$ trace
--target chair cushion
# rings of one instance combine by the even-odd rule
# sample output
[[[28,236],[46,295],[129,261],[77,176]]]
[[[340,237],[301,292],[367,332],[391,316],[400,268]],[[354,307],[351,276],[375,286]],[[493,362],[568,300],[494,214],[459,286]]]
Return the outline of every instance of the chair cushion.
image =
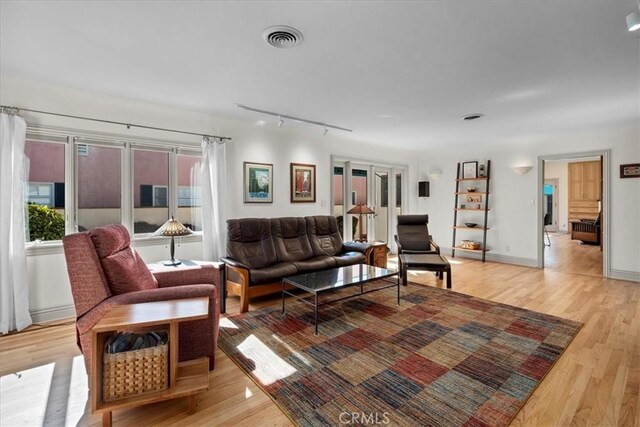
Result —
[[[325,256],[320,256],[302,261],[296,261],[293,263],[297,268],[299,273],[304,273],[336,267],[337,264],[335,259],[333,257]]]
[[[103,227],[98,227],[88,231],[93,242],[101,262],[111,293],[115,295],[142,290],[158,288],[157,282],[140,256],[129,246],[130,238],[127,229],[121,225],[111,225]]]
[[[89,233],[99,257],[102,258],[120,251],[130,246],[130,238],[127,228],[120,224],[114,224],[91,229]]]
[[[428,228],[428,215],[399,215],[398,218],[397,235],[403,251],[426,252],[432,252]]]
[[[366,259],[365,255],[359,252],[347,252],[340,255],[334,256],[333,258],[336,262],[337,267],[339,267],[357,264],[364,263]]]
[[[298,269],[293,263],[287,262],[279,263],[264,268],[256,269],[252,269],[249,271],[250,275],[250,286],[280,280],[284,277],[294,275],[298,273]]]

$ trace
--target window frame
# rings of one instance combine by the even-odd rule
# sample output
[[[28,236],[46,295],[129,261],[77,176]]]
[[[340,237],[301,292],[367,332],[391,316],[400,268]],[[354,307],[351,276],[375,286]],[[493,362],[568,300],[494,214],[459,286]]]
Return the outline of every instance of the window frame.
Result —
[[[118,134],[86,131],[77,129],[39,126],[27,126],[26,140],[37,142],[65,144],[65,205],[64,209],[65,227],[65,235],[77,233],[78,203],[78,178],[77,169],[78,165],[76,143],[114,148],[121,148],[121,214],[120,223],[126,227],[132,237],[132,246],[156,246],[168,244],[168,238],[151,237],[150,233],[134,234],[133,172],[133,150],[138,149],[168,152],[169,158],[168,202],[169,215],[178,208],[177,167],[177,154],[201,156],[198,145],[189,145],[175,141],[142,137],[130,137]],[[25,242],[27,255],[43,255],[63,252],[62,240],[39,242]],[[183,243],[202,241],[202,231],[180,238]]]

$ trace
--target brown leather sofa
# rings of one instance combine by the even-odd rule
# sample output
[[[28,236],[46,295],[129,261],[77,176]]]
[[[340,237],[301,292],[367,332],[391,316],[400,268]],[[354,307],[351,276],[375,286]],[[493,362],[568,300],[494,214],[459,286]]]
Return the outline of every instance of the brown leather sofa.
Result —
[[[227,293],[240,296],[240,312],[248,312],[249,298],[270,294],[282,290],[282,277],[350,265],[364,263],[369,259],[369,252],[373,246],[367,243],[350,242],[344,243],[341,238],[336,219],[332,216],[310,216],[263,219],[255,218],[231,219],[227,221],[228,227],[227,256],[221,259],[225,264]]]

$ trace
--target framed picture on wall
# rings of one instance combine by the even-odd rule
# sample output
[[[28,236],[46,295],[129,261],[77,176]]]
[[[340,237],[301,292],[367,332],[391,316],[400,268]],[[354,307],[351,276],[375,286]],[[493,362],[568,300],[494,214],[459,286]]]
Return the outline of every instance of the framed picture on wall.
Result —
[[[291,203],[316,203],[316,166],[311,164],[290,163],[290,197]]]
[[[635,163],[637,164],[621,164],[620,167],[620,178],[639,178],[640,176],[640,163]]]
[[[478,164],[477,160],[472,162],[463,162],[462,165],[462,174],[463,174],[462,178],[465,179],[476,179],[478,176]]]
[[[260,163],[244,162],[244,203],[273,203],[273,164]]]

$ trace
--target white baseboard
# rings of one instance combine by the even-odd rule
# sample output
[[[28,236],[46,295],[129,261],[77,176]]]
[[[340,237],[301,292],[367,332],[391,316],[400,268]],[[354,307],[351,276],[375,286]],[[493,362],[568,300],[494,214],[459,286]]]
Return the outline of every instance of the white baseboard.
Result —
[[[485,259],[486,261],[517,265],[537,268],[537,261],[536,259],[504,255],[487,252]],[[472,252],[456,250],[456,258],[464,258],[477,260],[481,260],[482,258],[481,254]],[[445,248],[441,247],[441,251],[445,254],[451,256],[451,248]]]
[[[34,323],[40,323],[72,318],[76,317],[75,307],[72,305],[64,306],[31,311],[31,318]]]
[[[610,269],[610,278],[614,279],[632,281],[636,282],[640,282],[640,272],[630,271],[626,270]]]

